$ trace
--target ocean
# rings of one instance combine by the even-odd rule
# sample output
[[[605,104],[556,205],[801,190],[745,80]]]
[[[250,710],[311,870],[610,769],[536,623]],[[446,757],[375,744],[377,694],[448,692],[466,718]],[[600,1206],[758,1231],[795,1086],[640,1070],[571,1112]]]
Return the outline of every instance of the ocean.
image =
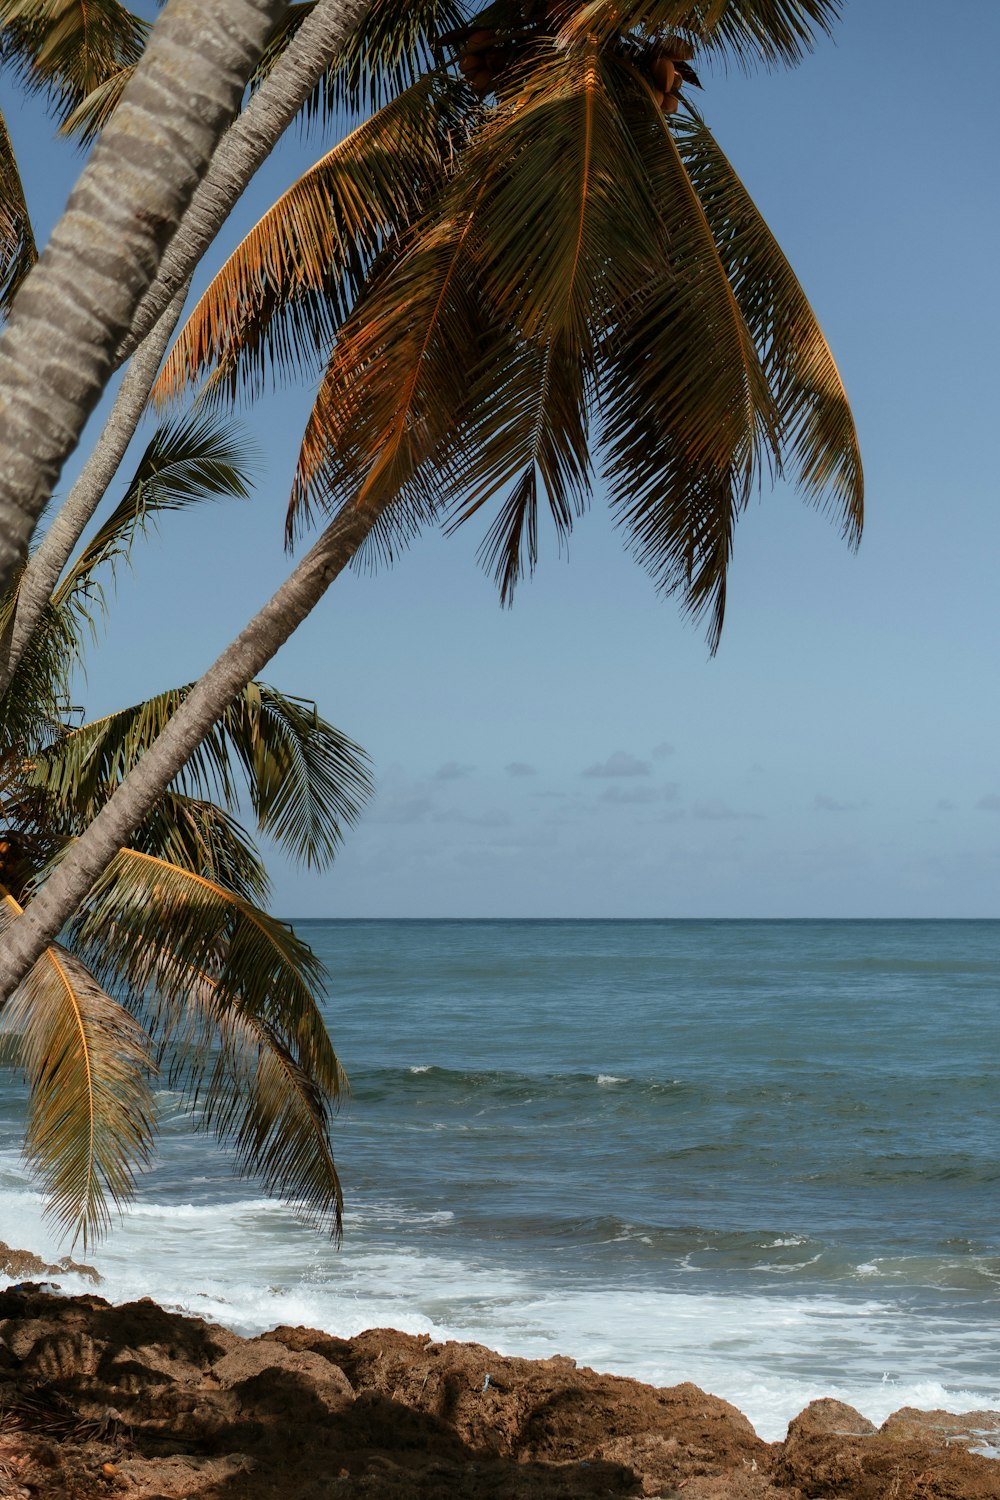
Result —
[[[1000,1406],[1000,923],[983,921],[552,921],[303,921],[295,924],[329,967],[328,1022],[353,1092],[336,1125],[336,1148],[348,1205],[340,1250],[231,1173],[211,1141],[191,1130],[179,1098],[163,1090],[161,1154],[125,1219],[91,1255],[112,1301],[144,1296],[254,1334],[280,1323],[305,1324],[348,1336],[373,1325],[479,1342],[513,1355],[569,1354],[582,1364],[667,1386],[687,1379],[735,1403],[770,1440],[814,1397],[837,1396],[877,1422],[903,1404],[957,1410]],[[18,1159],[22,1096],[11,1075],[0,1074],[0,1239],[54,1259],[66,1253]],[[76,1276],[63,1277],[66,1292],[88,1289]]]

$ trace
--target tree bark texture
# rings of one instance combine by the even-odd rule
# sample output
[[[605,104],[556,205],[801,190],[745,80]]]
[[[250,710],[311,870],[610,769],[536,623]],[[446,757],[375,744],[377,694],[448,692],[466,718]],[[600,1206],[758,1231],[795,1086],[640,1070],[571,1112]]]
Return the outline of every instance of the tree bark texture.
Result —
[[[97,509],[117,471],[145,411],[153,382],[183,308],[183,294],[179,294],[137,351],[122,380],[106,424],[85,465],[28,562],[21,578],[13,624],[4,642],[0,643],[0,698],[6,693],[25,649],[44,612],[68,560]]]
[[[285,9],[285,0],[169,0],[118,109],[88,163],[39,262],[18,295],[0,345],[0,593],[25,557],[34,526],[112,371],[115,354],[221,136],[239,106],[250,69],[261,54],[272,27]]]
[[[352,560],[380,514],[382,505],[371,504],[362,509],[350,506],[340,513],[263,608],[200,679],[165,728],[4,936],[0,955],[0,1003],[5,1000],[81,904],[88,891],[152,807],[218,718],[260,671],[317,604],[336,577]]]
[[[320,0],[273,70],[217,147],[207,171],[161,261],[156,278],[144,296],[129,331],[116,353],[116,363],[135,352],[98,443],[23,574],[12,632],[0,646],[0,697],[5,691],[62,572],[114,476],[146,408],[147,400],[198,263],[242,192],[295,117],[352,29],[361,22],[372,0]]]
[[[370,8],[372,0],[321,0],[302,24],[280,62],[224,138],[179,227],[166,249],[156,279],[144,296],[131,327],[118,350],[119,363],[144,339],[179,289],[186,288],[195,269],[243,191],[316,86],[332,60]]]

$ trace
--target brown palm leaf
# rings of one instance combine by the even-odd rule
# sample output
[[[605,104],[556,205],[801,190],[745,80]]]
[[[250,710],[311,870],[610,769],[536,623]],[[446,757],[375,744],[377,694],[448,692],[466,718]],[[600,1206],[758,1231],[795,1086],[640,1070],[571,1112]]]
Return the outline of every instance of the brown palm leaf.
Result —
[[[100,986],[82,962],[57,943],[46,950],[3,1010],[4,1028],[19,1037],[19,1058],[29,1083],[29,1115],[24,1151],[46,1190],[50,1212],[63,1229],[75,1231],[85,1245],[109,1226],[112,1208],[121,1209],[133,1195],[135,1170],[147,1164],[153,1133],[153,1109],[147,1076],[152,1068],[150,1038],[130,1014]],[[22,907],[0,886],[0,933],[21,913]]]

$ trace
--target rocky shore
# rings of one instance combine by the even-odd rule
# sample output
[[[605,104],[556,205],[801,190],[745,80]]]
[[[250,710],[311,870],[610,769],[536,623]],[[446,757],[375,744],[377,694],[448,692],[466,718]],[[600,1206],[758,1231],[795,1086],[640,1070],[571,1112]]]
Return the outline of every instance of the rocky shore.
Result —
[[[563,1500],[609,1496],[680,1497],[684,1500],[999,1500],[1000,1462],[969,1450],[1000,1446],[1000,1411],[953,1415],[900,1410],[877,1430],[853,1409],[830,1400],[815,1402],[791,1424],[785,1442],[764,1443],[737,1409],[689,1384],[662,1389],[578,1368],[562,1355],[539,1361],[503,1357],[486,1348],[375,1329],[348,1340],[304,1328],[281,1327],[246,1340],[218,1326],[167,1312],[148,1299],[116,1308],[98,1296],[61,1297],[29,1284],[0,1292],[0,1498],[12,1500],[87,1500],[99,1496],[217,1500]]]

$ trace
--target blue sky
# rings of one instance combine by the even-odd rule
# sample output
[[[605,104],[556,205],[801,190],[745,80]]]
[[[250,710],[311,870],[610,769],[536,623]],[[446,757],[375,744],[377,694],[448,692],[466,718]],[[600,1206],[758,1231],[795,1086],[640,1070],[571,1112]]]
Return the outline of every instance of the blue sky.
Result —
[[[860,553],[849,554],[835,526],[784,488],[762,496],[740,523],[725,632],[718,656],[626,556],[597,495],[562,559],[549,535],[535,579],[504,612],[474,560],[480,534],[423,537],[390,572],[342,579],[268,670],[268,681],[317,699],[324,714],[370,750],[379,792],[333,869],[316,875],[273,859],[276,910],[307,916],[996,916],[1000,883],[1000,722],[995,689],[1000,642],[995,577],[1000,544],[995,445],[1000,298],[993,260],[1000,227],[994,162],[1000,113],[994,61],[1000,50],[1000,7],[960,0],[947,15],[923,0],[850,0],[836,35],[793,73],[704,76],[703,112],[781,241],[821,319],[844,375],[859,426],[867,478],[867,521]],[[94,714],[199,674],[286,572],[280,533],[295,444],[309,400],[302,391],[278,394],[248,415],[263,460],[254,501],[170,520],[122,579],[107,639],[94,655],[83,701]],[[0,93],[41,226],[52,222],[77,164],[34,108],[18,112],[7,89]],[[233,219],[228,247],[318,147],[295,139],[268,166]]]

